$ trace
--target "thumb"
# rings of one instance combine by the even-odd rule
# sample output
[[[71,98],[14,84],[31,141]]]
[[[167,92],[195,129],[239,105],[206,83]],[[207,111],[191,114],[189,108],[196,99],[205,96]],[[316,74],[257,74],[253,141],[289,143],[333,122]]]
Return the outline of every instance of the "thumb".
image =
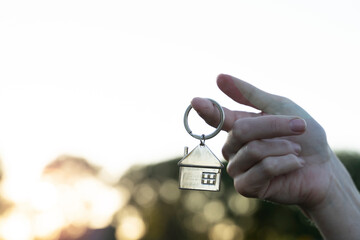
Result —
[[[309,116],[303,109],[293,102],[287,98],[268,93],[255,87],[252,85],[246,82],[236,78],[229,75],[222,74],[218,76],[217,83],[218,87],[227,95],[235,101],[242,104],[255,108],[262,111],[264,113],[278,115],[295,115],[303,117],[307,117]]]

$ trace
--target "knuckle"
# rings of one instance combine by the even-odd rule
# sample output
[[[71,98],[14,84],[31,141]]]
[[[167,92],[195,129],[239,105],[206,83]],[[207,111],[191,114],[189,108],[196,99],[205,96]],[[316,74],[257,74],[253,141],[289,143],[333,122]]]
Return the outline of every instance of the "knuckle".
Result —
[[[326,133],[324,129],[320,124],[315,121],[314,121],[310,124],[313,125],[317,130],[317,134],[318,135],[314,136],[313,140],[317,141],[317,144],[322,146],[327,145],[327,137]]]
[[[287,150],[287,151],[291,151],[293,148],[293,143],[291,143],[291,142],[287,140],[282,140],[284,141],[279,142],[281,148]]]
[[[235,169],[236,171],[233,161],[230,161],[227,166],[227,171],[229,176],[233,178],[237,177],[236,176],[236,172]]]
[[[248,136],[253,130],[249,122],[250,121],[244,121],[244,119],[239,119],[241,120],[237,120],[234,124],[233,130],[232,131],[233,137],[240,140],[244,138],[244,136]]]
[[[225,159],[225,160],[229,161],[230,159],[230,158],[227,147],[225,146],[223,146],[222,150],[222,154]]]
[[[234,181],[234,186],[236,191],[243,196],[248,197],[254,197],[254,192],[253,194],[247,186],[246,188],[246,185],[242,182],[244,181],[236,180],[238,181]]]
[[[263,171],[266,176],[274,176],[276,172],[277,164],[277,160],[276,162],[274,158],[266,158],[262,161],[262,165]]]
[[[244,153],[248,158],[255,159],[260,159],[262,156],[261,141],[259,140],[255,140],[249,143],[242,149]]]
[[[293,162],[297,162],[297,158],[299,158],[294,154],[289,154],[286,156],[288,159],[288,161]]]

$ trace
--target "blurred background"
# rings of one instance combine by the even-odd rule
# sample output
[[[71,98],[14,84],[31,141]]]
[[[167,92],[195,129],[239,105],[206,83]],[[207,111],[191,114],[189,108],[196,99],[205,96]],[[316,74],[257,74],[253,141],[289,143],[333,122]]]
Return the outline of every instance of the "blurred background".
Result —
[[[297,207],[280,205],[241,196],[234,190],[232,180],[225,171],[222,175],[221,191],[217,192],[182,190],[178,189],[178,170],[177,163],[181,158],[145,165],[135,165],[126,171],[116,183],[109,183],[100,173],[100,168],[91,164],[83,158],[62,155],[47,165],[37,183],[33,185],[31,189],[22,189],[29,192],[28,201],[18,202],[11,202],[6,195],[0,197],[0,239],[9,240],[46,240],[70,240],[74,239],[87,240],[153,240],[158,239],[191,240],[195,239],[204,240],[235,240],[256,239],[271,240],[275,239],[292,240],[310,240],[321,239],[319,232]],[[336,153],[349,171],[358,189],[360,185],[360,153],[346,151]]]
[[[210,97],[230,109],[255,110],[235,104],[217,89],[215,81],[218,73],[228,73],[243,79],[264,90],[291,98],[305,109],[326,129],[329,143],[352,173],[357,185],[360,144],[357,139],[360,114],[355,108],[360,99],[356,83],[360,78],[358,67],[360,63],[360,2],[351,0],[337,1],[227,1],[182,1],[62,0],[1,0],[0,5],[0,156],[1,161],[0,210],[0,239],[8,240],[59,239],[320,239],[319,235],[296,208],[280,206],[241,197],[233,190],[231,179],[224,173],[222,190],[218,193],[179,191],[177,187],[177,162],[182,155],[184,146],[194,147],[199,143],[187,134],[182,124],[183,113],[193,97]],[[226,133],[221,133],[206,143],[217,156],[221,158],[221,147],[226,138]],[[212,131],[191,111],[189,121],[192,129],[200,134]]]

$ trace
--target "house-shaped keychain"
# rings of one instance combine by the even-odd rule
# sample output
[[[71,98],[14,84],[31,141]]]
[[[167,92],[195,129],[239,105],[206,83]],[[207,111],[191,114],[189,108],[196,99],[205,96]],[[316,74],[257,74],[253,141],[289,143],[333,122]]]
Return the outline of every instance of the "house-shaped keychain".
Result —
[[[188,149],[186,146],[184,152],[184,157],[178,162],[179,170],[179,185],[180,189],[202,190],[213,191],[220,191],[221,169],[225,167],[221,162],[211,151],[204,143],[202,143],[199,145],[188,154]]]

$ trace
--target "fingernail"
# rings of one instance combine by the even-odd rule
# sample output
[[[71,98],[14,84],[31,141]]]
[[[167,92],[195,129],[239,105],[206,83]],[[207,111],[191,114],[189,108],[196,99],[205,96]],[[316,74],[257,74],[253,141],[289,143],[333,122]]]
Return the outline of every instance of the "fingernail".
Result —
[[[297,158],[300,160],[298,161],[301,167],[303,167],[305,164],[306,163],[304,159],[301,158]]]
[[[298,118],[294,119],[292,119],[289,124],[291,130],[297,133],[301,133],[305,131],[306,127],[306,123],[305,120]]]
[[[299,155],[301,152],[301,146],[300,145],[296,143],[292,143],[293,145],[294,150],[297,155]]]

